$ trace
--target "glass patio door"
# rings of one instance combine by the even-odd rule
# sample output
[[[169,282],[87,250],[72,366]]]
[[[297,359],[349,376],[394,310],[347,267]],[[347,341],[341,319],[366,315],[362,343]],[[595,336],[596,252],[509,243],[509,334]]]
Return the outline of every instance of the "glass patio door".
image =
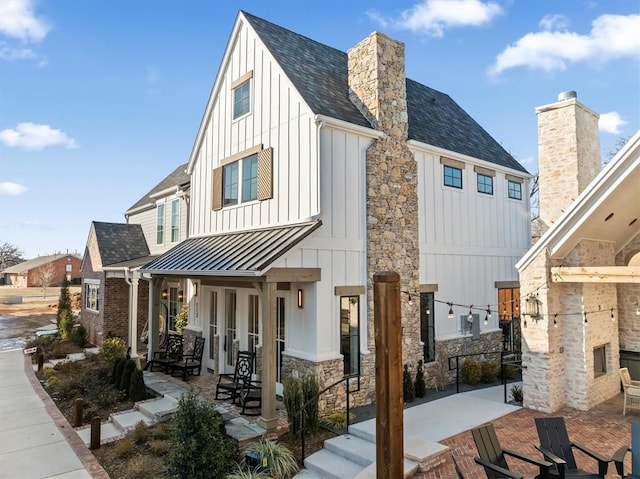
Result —
[[[276,394],[282,395],[283,391],[282,376],[282,371],[283,353],[285,349],[285,332],[286,306],[286,298],[283,296],[277,296],[276,299]]]
[[[233,346],[237,336],[237,320],[236,315],[237,303],[236,305],[237,295],[235,290],[227,290],[225,293],[225,320],[226,326],[223,344],[223,349],[225,357],[225,373],[232,373],[234,369],[234,364],[235,358]]]

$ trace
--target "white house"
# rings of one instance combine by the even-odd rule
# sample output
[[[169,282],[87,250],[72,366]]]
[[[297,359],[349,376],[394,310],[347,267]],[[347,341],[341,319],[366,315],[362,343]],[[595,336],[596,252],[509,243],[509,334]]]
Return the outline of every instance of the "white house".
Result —
[[[361,376],[354,402],[370,403],[375,396],[372,276],[377,272],[391,269],[400,273],[403,293],[403,360],[414,368],[418,360],[434,361],[436,342],[446,345],[449,353],[501,349],[500,315],[504,309],[518,314],[518,279],[514,264],[530,246],[528,172],[447,95],[404,77],[404,45],[376,32],[345,53],[241,11],[233,29],[185,170],[191,179],[188,238],[141,269],[150,278],[151,318],[161,309],[163,285],[182,282],[190,305],[189,332],[206,337],[207,367],[217,372],[231,372],[237,350],[256,350],[263,387],[262,423],[269,429],[275,426],[275,396],[287,375],[309,373],[318,376],[321,388],[353,372]],[[333,393],[332,399],[321,398],[321,407],[331,409],[342,395]],[[152,326],[152,349],[157,338]]]

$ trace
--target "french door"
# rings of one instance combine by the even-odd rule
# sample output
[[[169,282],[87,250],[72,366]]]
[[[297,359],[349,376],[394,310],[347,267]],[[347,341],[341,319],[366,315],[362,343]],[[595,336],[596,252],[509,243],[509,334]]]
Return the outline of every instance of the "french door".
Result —
[[[278,295],[276,297],[276,394],[283,395],[282,373],[283,353],[285,349],[285,339],[286,303],[286,297]]]

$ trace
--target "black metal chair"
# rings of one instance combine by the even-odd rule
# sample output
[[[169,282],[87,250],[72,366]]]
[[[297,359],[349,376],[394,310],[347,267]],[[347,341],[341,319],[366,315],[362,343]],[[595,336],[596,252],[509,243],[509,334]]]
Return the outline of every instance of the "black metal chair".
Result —
[[[170,365],[181,360],[183,356],[183,335],[169,334],[167,337],[167,345],[165,350],[154,352],[152,359],[145,364],[145,370],[149,368],[152,372],[154,367],[154,366],[162,368],[163,372],[168,373],[170,369]]]
[[[193,352],[190,354],[183,355],[182,360],[168,365],[172,377],[176,371],[181,373],[183,381],[187,381],[187,376],[189,375],[193,376],[200,375],[203,354],[205,342],[205,337],[196,337],[194,341]]]
[[[234,372],[233,374],[219,374],[218,383],[216,387],[216,392],[215,399],[231,399],[233,404],[237,401],[240,391],[246,381],[251,381],[252,377],[255,354],[249,351],[238,351]]]
[[[550,471],[554,476],[562,478],[567,477],[575,477],[579,476],[582,479],[589,479],[604,478],[607,473],[610,460],[612,459],[601,455],[583,446],[569,440],[564,418],[560,417],[540,417],[535,419],[535,422],[540,444],[535,446],[544,456],[548,460],[554,463],[554,467]],[[596,460],[598,464],[598,474],[590,473],[578,468],[575,459],[573,452],[573,448],[577,449]]]
[[[550,477],[549,472],[553,464],[544,460],[533,458],[509,449],[504,449],[500,446],[493,424],[489,424],[472,429],[472,434],[479,456],[475,458],[475,462],[484,467],[486,475],[489,479],[498,478],[507,478],[520,479],[525,478],[523,474],[510,470],[505,458],[505,454],[531,464],[538,466],[540,473],[535,477],[540,479]]]
[[[239,393],[238,398],[239,405],[241,406],[241,414],[251,416],[256,416],[261,414],[261,404],[262,394],[261,381],[245,381]]]

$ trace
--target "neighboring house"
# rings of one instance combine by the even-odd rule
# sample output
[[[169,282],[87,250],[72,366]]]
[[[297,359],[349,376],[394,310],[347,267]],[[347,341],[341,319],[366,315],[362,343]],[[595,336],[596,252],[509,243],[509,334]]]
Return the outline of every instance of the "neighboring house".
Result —
[[[640,335],[637,325],[640,313],[640,203],[638,192],[640,185],[640,132],[636,133],[602,171],[598,130],[598,115],[578,101],[574,91],[560,94],[558,102],[537,108],[539,147],[540,218],[547,230],[517,264],[520,275],[522,302],[530,314],[525,315],[528,326],[522,329],[524,402],[526,407],[552,413],[566,406],[586,411],[620,392],[619,366],[628,363],[636,379],[640,379]]]
[[[67,254],[55,254],[53,255],[41,256],[34,259],[28,260],[5,269],[0,273],[4,279],[4,284],[17,287],[24,287],[61,286],[66,278],[70,282],[80,278],[80,271],[81,259],[76,256]]]
[[[237,349],[256,351],[263,386],[262,421],[267,430],[276,426],[275,397],[287,375],[313,373],[323,388],[352,372],[361,376],[354,403],[371,403],[375,397],[375,372],[372,277],[377,271],[394,270],[400,274],[402,291],[403,359],[413,370],[422,358],[430,369],[439,343],[446,347],[445,355],[502,348],[499,311],[518,315],[518,279],[514,264],[530,246],[528,172],[447,95],[405,77],[404,45],[375,32],[346,54],[241,11],[236,19],[186,170],[191,175],[189,238],[139,270],[150,277],[151,318],[159,316],[166,281],[183,282],[190,309],[187,333],[206,337],[206,367],[217,372],[231,372]],[[322,397],[321,408],[331,410],[345,398],[337,393]],[[157,348],[157,323],[151,320],[152,350]]]
[[[185,172],[186,163],[178,167],[125,212],[127,223],[112,223],[92,222],[82,267],[83,287],[82,323],[86,327],[91,343],[101,344],[105,336],[110,333],[126,338],[131,349],[132,356],[137,356],[138,348],[145,346],[137,343],[146,327],[148,316],[148,283],[139,272],[140,267],[186,238],[189,177]],[[165,303],[167,307],[161,313],[164,319],[171,326],[182,305],[182,288],[178,282],[168,280],[165,287],[166,293]]]

